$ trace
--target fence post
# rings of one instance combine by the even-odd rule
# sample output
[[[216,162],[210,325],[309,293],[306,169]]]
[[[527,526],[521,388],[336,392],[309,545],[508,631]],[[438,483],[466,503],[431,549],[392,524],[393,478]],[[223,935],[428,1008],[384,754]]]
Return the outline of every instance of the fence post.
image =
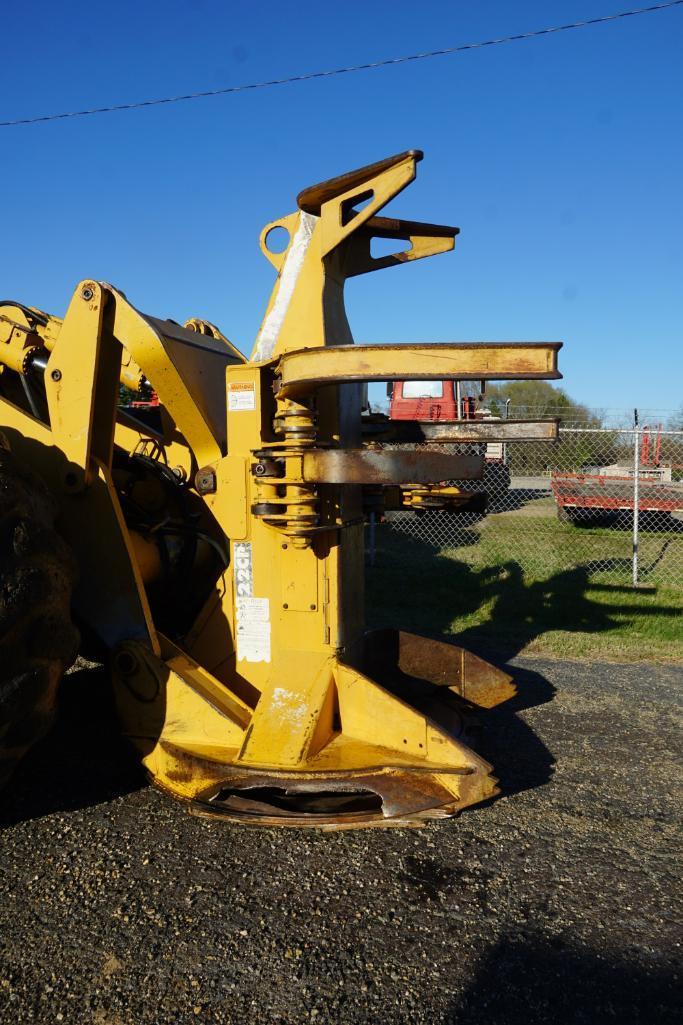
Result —
[[[634,408],[634,474],[633,497],[633,530],[632,553],[632,584],[634,588],[638,586],[638,551],[639,529],[639,474],[640,454],[638,422],[638,410]]]

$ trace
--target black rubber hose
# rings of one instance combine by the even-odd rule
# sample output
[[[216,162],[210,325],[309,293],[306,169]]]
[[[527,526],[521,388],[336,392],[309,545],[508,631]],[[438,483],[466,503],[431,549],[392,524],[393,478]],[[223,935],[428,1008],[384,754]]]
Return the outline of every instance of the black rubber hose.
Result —
[[[48,318],[43,314],[35,311],[21,303],[13,300],[0,300],[0,307],[7,306],[12,306],[18,308],[25,314],[28,319],[34,323],[40,324],[44,326],[48,324]]]

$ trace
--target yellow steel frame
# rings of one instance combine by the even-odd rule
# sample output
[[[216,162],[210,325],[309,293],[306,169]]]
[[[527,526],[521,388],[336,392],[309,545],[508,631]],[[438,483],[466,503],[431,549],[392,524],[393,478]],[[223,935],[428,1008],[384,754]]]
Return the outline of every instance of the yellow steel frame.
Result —
[[[271,821],[249,801],[253,788],[360,790],[380,795],[382,808],[345,815],[273,817],[273,821],[323,825],[412,824],[430,815],[450,814],[496,792],[489,766],[448,727],[447,700],[421,706],[369,677],[376,642],[365,637],[363,609],[363,533],[360,481],[391,484],[405,479],[405,464],[369,460],[360,453],[360,381],[413,377],[557,377],[557,343],[354,347],[342,303],[345,278],[451,249],[458,229],[378,217],[383,206],[413,180],[420,152],[411,151],[301,193],[297,211],[265,227],[260,246],[279,274],[251,358],[246,362],[214,326],[193,319],[185,328],[144,316],[110,285],[87,280],[78,285],[63,322],[51,317],[36,325],[18,309],[0,316],[0,363],[6,372],[29,373],[28,352],[49,351],[44,377],[50,425],[17,404],[0,398],[0,426],[20,455],[42,472],[62,505],[62,526],[83,567],[76,607],[109,644],[121,721],[157,785],[208,812],[220,810],[222,793],[234,795],[224,814],[245,821]],[[154,452],[190,481],[230,554],[230,565],[216,580],[202,610],[183,637],[172,640],[157,631],[147,599],[139,549],[127,527],[112,476],[113,447]],[[450,692],[443,667],[460,658],[458,694],[483,707],[514,692],[507,676],[456,649],[434,645],[410,672]],[[142,379],[151,380],[164,409],[164,429],[157,435],[116,414],[118,383]],[[405,252],[373,261],[369,246],[374,235],[407,240]],[[289,245],[280,255],[268,250],[269,233],[276,225],[288,229]]]

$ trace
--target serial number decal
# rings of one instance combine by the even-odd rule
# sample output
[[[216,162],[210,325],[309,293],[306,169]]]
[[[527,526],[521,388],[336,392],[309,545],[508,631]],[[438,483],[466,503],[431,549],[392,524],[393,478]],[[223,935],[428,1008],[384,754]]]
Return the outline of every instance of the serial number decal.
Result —
[[[247,542],[235,542],[233,551],[236,615],[236,648],[238,661],[259,662],[271,662],[271,632],[269,602],[268,598],[261,598],[253,596],[253,579],[252,544]]]
[[[247,542],[234,542],[233,560],[235,583],[235,590],[236,598],[253,597],[252,544]]]

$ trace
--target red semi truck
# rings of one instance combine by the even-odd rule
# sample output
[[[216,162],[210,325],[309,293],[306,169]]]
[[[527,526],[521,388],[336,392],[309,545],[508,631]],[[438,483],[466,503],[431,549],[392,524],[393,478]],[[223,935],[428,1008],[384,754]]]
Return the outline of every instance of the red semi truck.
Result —
[[[433,421],[440,420],[452,421],[463,418],[458,416],[458,401],[456,396],[455,381],[397,381],[390,385],[390,419],[395,420]],[[470,399],[464,400],[469,403]]]
[[[464,420],[493,421],[501,419],[484,408],[479,408],[475,396],[462,396],[459,382],[453,380],[435,381],[406,380],[394,382],[388,386],[390,401],[389,416],[391,420],[408,420],[422,422],[455,422]],[[485,460],[484,490],[491,496],[500,497],[509,488],[510,476],[506,461],[505,443],[499,442],[489,442],[481,444],[480,451]]]

